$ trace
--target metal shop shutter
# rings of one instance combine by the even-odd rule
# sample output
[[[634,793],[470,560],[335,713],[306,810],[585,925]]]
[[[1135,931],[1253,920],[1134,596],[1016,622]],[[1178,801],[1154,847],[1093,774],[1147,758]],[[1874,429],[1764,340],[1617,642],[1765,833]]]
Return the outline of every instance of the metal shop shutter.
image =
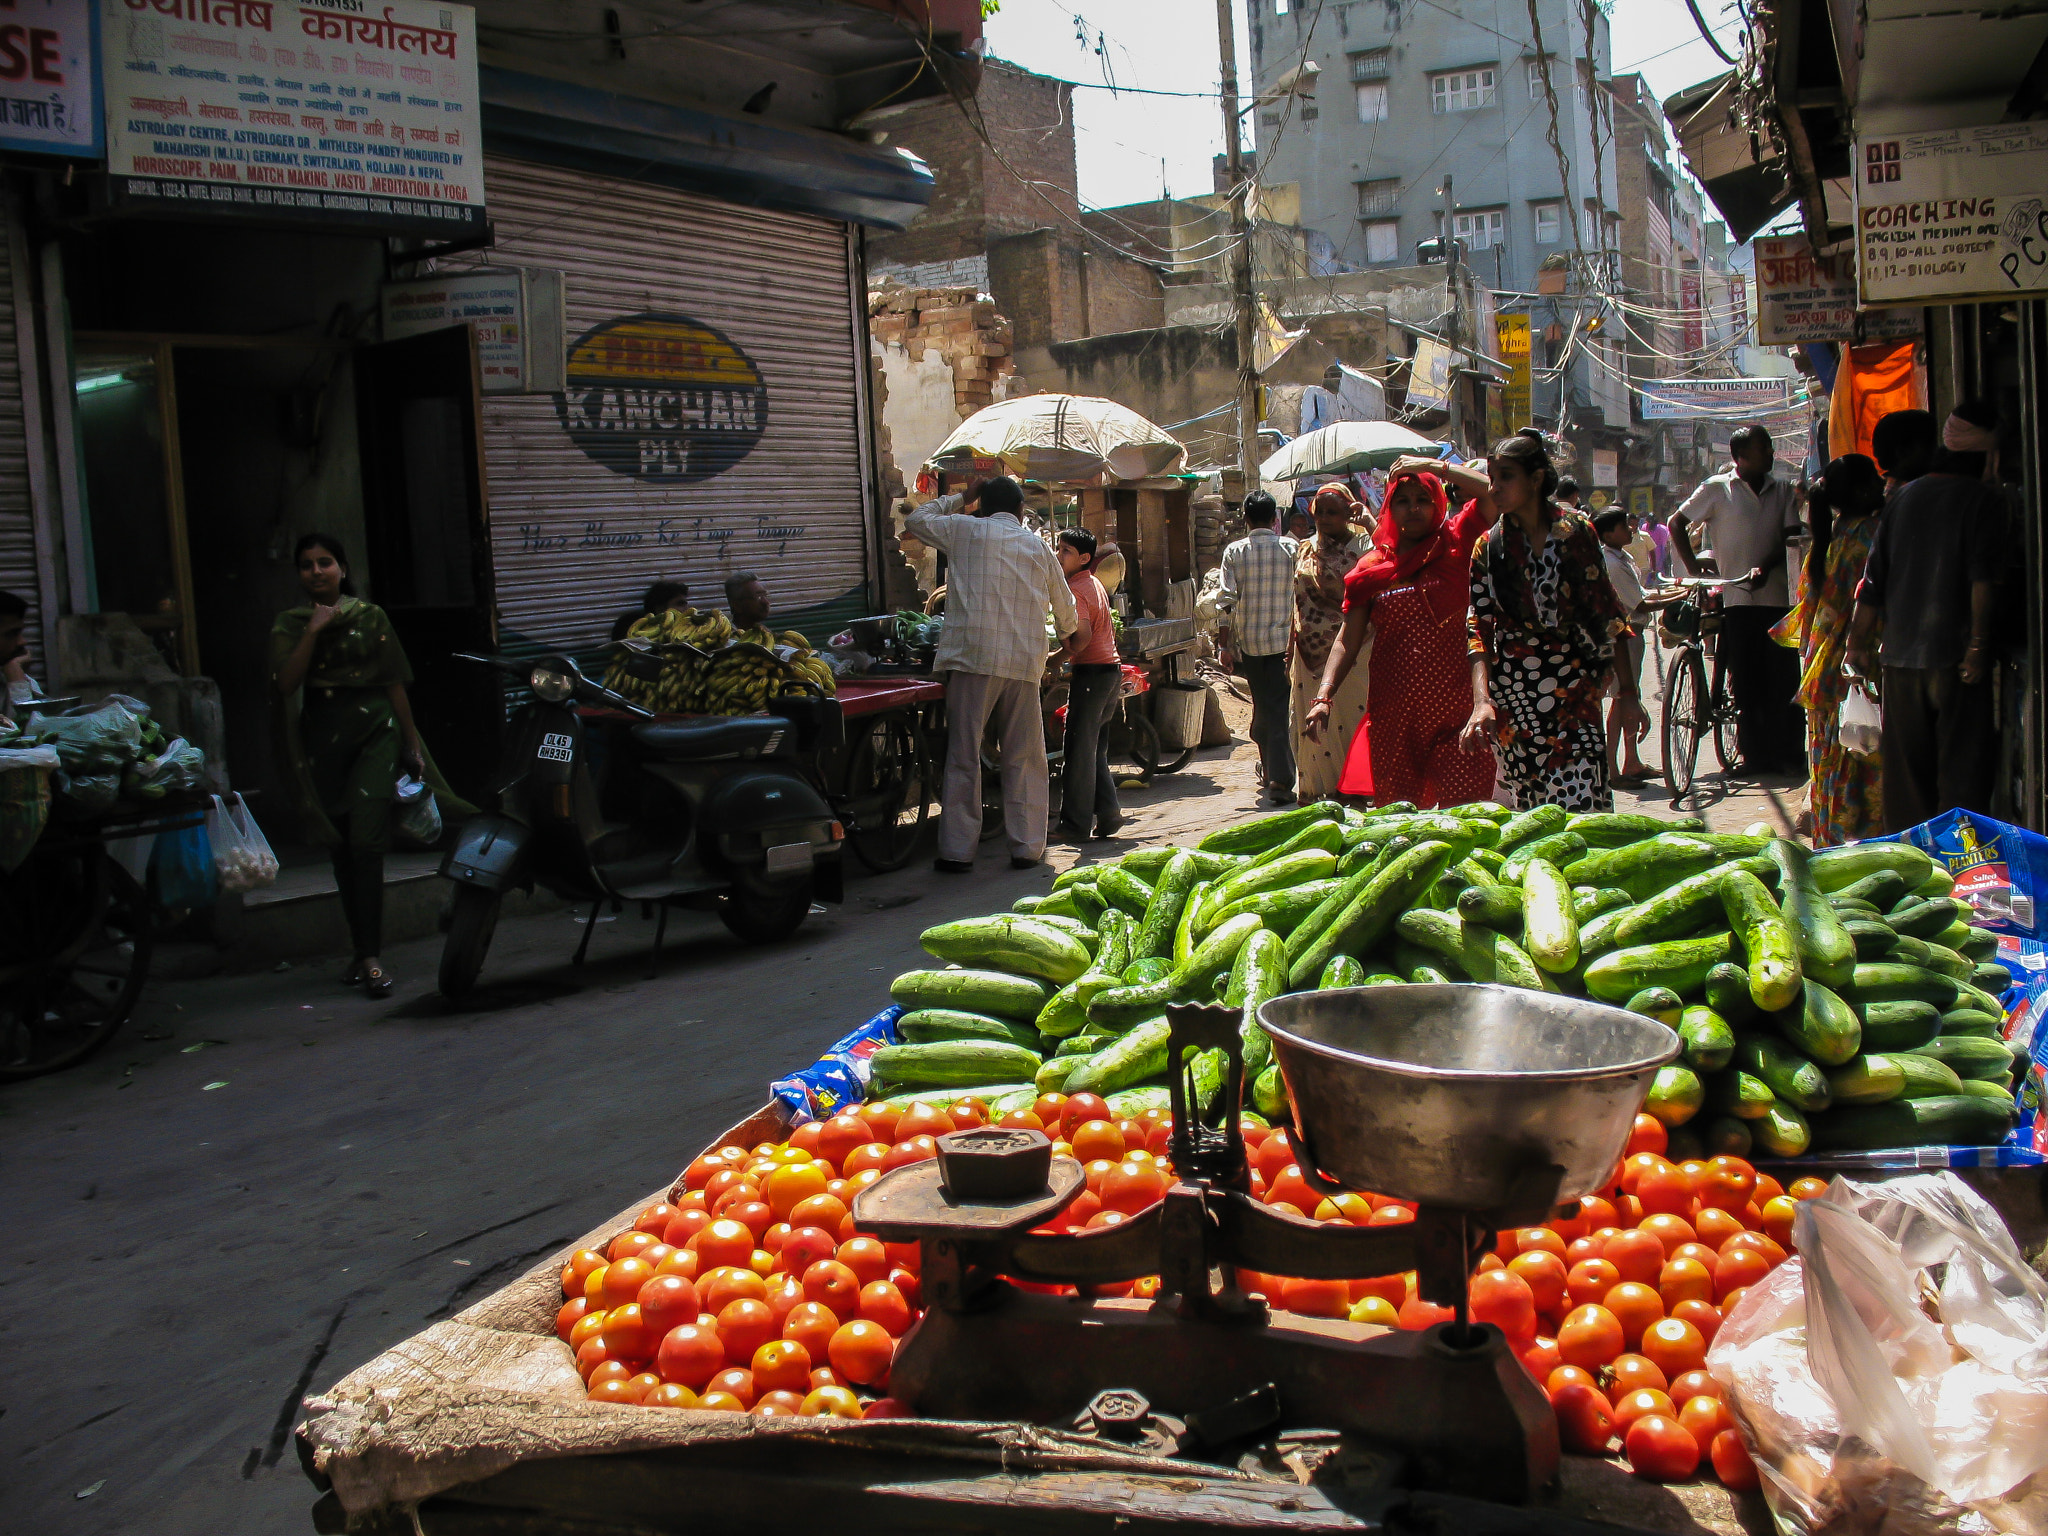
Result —
[[[833,603],[848,616],[862,611],[869,561],[848,227],[838,221],[742,208],[667,188],[487,155],[486,182],[497,246],[461,263],[562,269],[571,384],[567,396],[486,396],[481,406],[501,641],[583,647],[607,638],[612,623],[657,577],[686,581],[696,606],[723,606],[722,580],[740,570],[761,575],[783,616]]]
[[[29,619],[25,639],[32,649],[31,668],[47,681],[48,659],[42,643],[40,587],[30,493],[16,309],[13,243],[0,227],[0,586],[28,601]],[[0,217],[12,218],[11,209],[0,209]]]

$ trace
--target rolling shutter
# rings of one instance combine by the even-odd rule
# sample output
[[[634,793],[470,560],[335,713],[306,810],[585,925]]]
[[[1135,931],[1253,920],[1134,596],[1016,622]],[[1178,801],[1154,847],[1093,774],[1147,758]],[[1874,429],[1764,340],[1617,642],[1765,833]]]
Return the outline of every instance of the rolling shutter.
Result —
[[[460,264],[562,269],[571,384],[566,396],[484,396],[483,435],[501,645],[589,646],[608,637],[612,623],[656,578],[683,580],[696,606],[724,606],[723,579],[742,570],[760,575],[776,603],[776,627],[802,627],[817,641],[866,609],[868,552],[848,226],[828,219],[747,209],[662,187],[487,155],[485,172],[497,246]]]
[[[0,229],[0,586],[28,601],[29,617],[25,638],[31,649],[31,669],[48,681],[48,663],[40,629],[42,604],[28,470],[28,442],[24,418],[13,256],[17,245]],[[0,217],[14,218],[11,205],[0,205]]]

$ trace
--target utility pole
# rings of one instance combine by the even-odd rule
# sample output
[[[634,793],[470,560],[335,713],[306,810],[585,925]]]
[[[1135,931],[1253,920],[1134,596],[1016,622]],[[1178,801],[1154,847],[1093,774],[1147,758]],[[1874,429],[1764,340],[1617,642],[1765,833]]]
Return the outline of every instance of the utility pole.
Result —
[[[1239,84],[1235,53],[1233,0],[1217,0],[1222,112],[1230,203],[1231,254],[1230,275],[1238,361],[1238,407],[1239,461],[1246,495],[1259,487],[1258,393],[1259,377],[1255,353],[1256,303],[1253,281],[1250,223],[1247,212],[1248,189],[1240,133]]]
[[[1448,172],[1441,183],[1440,231],[1447,265],[1447,296],[1449,308],[1446,336],[1451,354],[1451,372],[1447,382],[1447,400],[1452,438],[1462,451],[1468,444],[1463,432],[1464,414],[1462,407],[1463,384],[1456,371],[1456,356],[1462,344],[1461,323],[1460,243],[1456,235],[1455,218],[1454,179]]]

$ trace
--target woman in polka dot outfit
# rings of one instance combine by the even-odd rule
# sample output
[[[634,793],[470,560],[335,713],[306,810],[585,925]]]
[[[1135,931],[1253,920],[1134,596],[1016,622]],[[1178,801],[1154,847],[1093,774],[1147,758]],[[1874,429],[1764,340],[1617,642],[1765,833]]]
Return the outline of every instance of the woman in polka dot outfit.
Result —
[[[1500,520],[1475,546],[1471,569],[1471,616],[1468,628],[1473,707],[1462,738],[1469,751],[1496,744],[1502,780],[1521,809],[1548,802],[1573,811],[1611,810],[1601,705],[1619,638],[1627,633],[1626,617],[1605,572],[1599,543],[1584,517],[1555,505],[1556,474],[1537,430],[1527,429],[1494,445],[1487,464]],[[1640,733],[1648,728],[1632,677],[1620,676],[1616,718],[1624,730]]]

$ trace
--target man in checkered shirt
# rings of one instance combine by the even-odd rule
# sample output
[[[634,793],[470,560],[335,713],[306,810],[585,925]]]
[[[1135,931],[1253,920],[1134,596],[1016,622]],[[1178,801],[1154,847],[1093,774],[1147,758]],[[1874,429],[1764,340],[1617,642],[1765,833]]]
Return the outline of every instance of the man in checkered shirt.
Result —
[[[1242,512],[1249,534],[1225,548],[1222,558],[1217,602],[1228,618],[1217,634],[1225,666],[1245,676],[1252,695],[1251,735],[1260,753],[1262,783],[1274,804],[1293,802],[1296,776],[1292,749],[1287,655],[1293,608],[1293,579],[1299,546],[1276,531],[1277,508],[1273,497],[1260,489],[1245,496]]]

